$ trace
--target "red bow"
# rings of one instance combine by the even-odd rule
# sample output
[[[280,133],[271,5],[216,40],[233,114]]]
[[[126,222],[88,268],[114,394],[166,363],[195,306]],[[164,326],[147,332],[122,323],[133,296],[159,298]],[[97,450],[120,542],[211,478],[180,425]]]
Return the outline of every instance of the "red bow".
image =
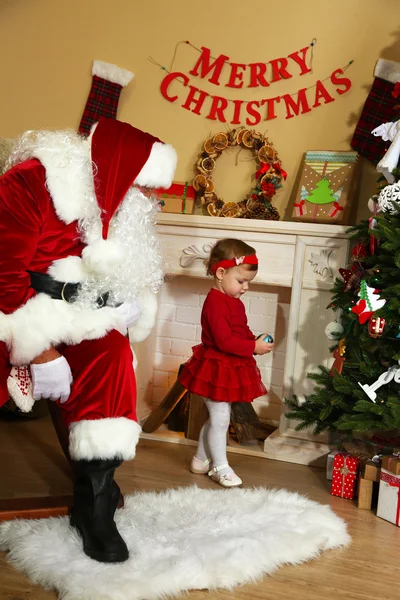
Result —
[[[266,163],[262,163],[262,165],[260,169],[256,172],[256,179],[258,179],[265,173],[269,170],[270,166]]]
[[[287,172],[283,170],[278,162],[277,161],[274,165],[273,163],[273,168],[279,172],[285,181],[287,178]]]
[[[399,81],[395,83],[393,91],[392,90],[391,94],[396,100],[400,95],[400,81]]]

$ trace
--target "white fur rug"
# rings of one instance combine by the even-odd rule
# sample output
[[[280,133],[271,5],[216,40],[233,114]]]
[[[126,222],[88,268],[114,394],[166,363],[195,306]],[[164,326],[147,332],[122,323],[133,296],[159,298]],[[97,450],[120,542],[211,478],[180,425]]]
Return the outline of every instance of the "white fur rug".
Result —
[[[83,554],[80,538],[68,524],[67,518],[54,518],[39,520],[17,520],[0,524],[0,549],[9,551],[9,559],[15,567],[25,572],[31,580],[45,587],[57,589],[61,600],[150,600],[176,595],[185,590],[227,588],[255,580],[285,564],[297,564],[317,557],[321,551],[347,545],[350,541],[345,522],[334,514],[330,508],[284,490],[251,489],[203,490],[194,486],[158,493],[141,493],[126,497],[125,509],[117,511],[116,519],[119,529],[130,549],[130,558],[126,563],[114,565],[99,564]]]

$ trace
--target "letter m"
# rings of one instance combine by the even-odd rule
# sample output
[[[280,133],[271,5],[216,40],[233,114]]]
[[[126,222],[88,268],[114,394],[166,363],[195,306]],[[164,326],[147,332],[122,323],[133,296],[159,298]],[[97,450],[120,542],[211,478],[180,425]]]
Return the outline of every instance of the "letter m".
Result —
[[[212,83],[219,86],[219,78],[221,74],[222,69],[226,61],[229,61],[229,56],[221,55],[210,64],[211,55],[209,49],[205,47],[201,47],[202,52],[195,66],[190,72],[191,75],[199,76],[199,68],[200,70],[200,76],[203,80],[210,72],[213,72],[211,76],[207,79]]]

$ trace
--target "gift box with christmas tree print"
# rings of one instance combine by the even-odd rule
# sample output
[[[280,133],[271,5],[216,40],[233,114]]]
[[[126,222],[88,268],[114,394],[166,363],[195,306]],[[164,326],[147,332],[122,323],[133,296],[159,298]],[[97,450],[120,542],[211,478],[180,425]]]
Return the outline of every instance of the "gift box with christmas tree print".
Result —
[[[294,204],[293,219],[300,221],[348,225],[352,206],[356,192],[358,175],[358,156],[356,152],[350,151],[345,152],[325,151],[308,151],[306,155],[296,199]]]

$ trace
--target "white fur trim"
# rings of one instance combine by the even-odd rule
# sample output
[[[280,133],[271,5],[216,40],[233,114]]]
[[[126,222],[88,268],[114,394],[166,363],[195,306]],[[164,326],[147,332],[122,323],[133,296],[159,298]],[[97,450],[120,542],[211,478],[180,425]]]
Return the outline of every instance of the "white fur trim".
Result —
[[[385,59],[379,59],[376,65],[374,75],[376,77],[383,79],[392,83],[395,83],[400,80],[400,62],[393,61]]]
[[[78,283],[84,281],[87,276],[87,273],[81,257],[75,256],[71,256],[54,261],[50,266],[47,273],[52,276],[57,281],[61,282]]]
[[[169,188],[172,183],[177,163],[177,154],[175,150],[171,145],[155,142],[152,147],[150,156],[135,180],[135,184],[148,187],[160,188]]]
[[[157,298],[150,290],[144,290],[140,293],[139,298],[142,308],[141,316],[136,324],[129,329],[129,337],[132,342],[140,342],[147,338],[155,324],[158,305]]]
[[[84,420],[70,424],[69,449],[72,460],[81,460],[108,459],[118,457],[128,461],[135,457],[136,447],[141,432],[141,428],[139,424],[133,420],[122,417],[116,418],[107,418],[95,420]]]
[[[0,338],[8,343],[10,355],[10,362],[14,365],[30,364],[33,359],[51,346],[62,343],[71,344],[77,344],[84,340],[102,338],[109,330],[116,329],[124,335],[126,331],[125,322],[113,307],[106,307],[99,309],[81,309],[73,304],[69,304],[61,300],[55,300],[44,294],[38,294],[13,313],[8,315],[0,314],[0,326],[6,320],[8,338]]]
[[[82,257],[84,265],[89,271],[93,271],[97,273],[104,274],[112,272],[114,268],[123,262],[124,258],[124,253],[123,248],[113,241],[108,239],[106,240],[100,239],[83,248]]]
[[[120,85],[124,87],[129,84],[134,77],[133,73],[125,69],[121,68],[116,65],[109,63],[97,60],[93,61],[92,74],[102,78],[106,80]]]
[[[47,150],[43,149],[36,149],[34,155],[42,164],[46,171],[46,184],[52,198],[56,213],[61,220],[68,224],[83,217],[85,213],[85,201],[89,193],[94,197],[94,191],[93,180],[91,176],[87,176],[81,162],[73,160],[66,162],[65,149],[61,144],[59,148],[55,147]],[[82,157],[87,157],[90,161],[90,148],[88,140],[82,140]]]
[[[397,180],[392,173],[397,166],[399,161],[400,153],[400,120],[396,124],[396,128],[397,132],[389,148],[383,157],[377,165],[376,170],[384,175],[388,183],[392,184]]]

